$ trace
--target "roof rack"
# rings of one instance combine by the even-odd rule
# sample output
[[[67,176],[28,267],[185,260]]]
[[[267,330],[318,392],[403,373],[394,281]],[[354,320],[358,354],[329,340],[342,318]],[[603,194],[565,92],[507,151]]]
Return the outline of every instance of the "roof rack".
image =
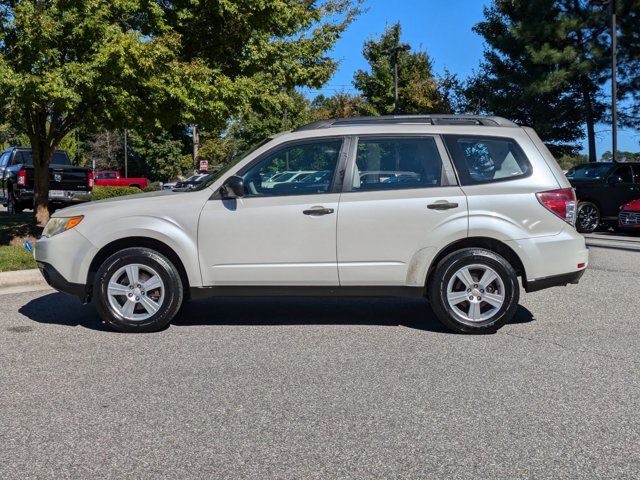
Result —
[[[331,119],[318,121],[300,126],[292,131],[301,131],[345,126],[384,125],[418,124],[433,125],[475,125],[509,127],[518,127],[515,123],[501,117],[463,114],[432,114],[428,115],[399,115],[367,116]]]

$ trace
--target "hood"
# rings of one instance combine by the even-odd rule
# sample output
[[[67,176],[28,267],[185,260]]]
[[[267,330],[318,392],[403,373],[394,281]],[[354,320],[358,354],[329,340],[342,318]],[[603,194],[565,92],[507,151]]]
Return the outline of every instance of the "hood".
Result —
[[[622,209],[628,211],[640,212],[640,198],[636,200],[632,201],[624,205]]]
[[[184,195],[192,195],[192,192],[175,192],[171,190],[159,190],[161,191],[146,192],[138,194],[128,195],[93,201],[82,203],[56,211],[53,217],[65,217],[84,214],[85,212],[99,210],[102,208],[111,207],[115,203],[122,203],[125,207],[127,202],[134,200],[141,200],[145,203],[153,201],[159,197],[177,196]]]

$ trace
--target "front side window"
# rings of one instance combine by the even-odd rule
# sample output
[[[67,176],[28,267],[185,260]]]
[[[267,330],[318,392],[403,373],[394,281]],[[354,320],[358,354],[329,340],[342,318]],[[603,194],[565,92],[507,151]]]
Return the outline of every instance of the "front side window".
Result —
[[[620,176],[622,179],[622,183],[633,183],[633,175],[631,166],[624,166],[616,169],[613,174],[614,175]]]
[[[268,154],[241,174],[245,183],[246,196],[267,196],[300,195],[326,193],[330,190],[342,146],[342,139],[317,139],[283,146],[272,153]]]
[[[434,138],[429,137],[385,138],[366,137],[359,138],[352,184],[352,189],[356,191],[365,190],[380,190],[414,188],[427,188],[440,186],[442,175],[442,162]]]
[[[528,176],[531,172],[531,166],[523,151],[513,139],[504,138],[458,135],[444,135],[445,143],[456,168],[462,185],[470,185],[517,179]]]

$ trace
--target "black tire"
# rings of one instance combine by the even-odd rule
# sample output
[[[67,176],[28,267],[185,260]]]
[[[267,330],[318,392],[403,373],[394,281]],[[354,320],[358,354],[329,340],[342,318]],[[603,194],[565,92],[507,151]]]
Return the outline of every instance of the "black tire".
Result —
[[[23,212],[23,208],[21,204],[16,199],[12,190],[9,190],[7,196],[7,213],[11,215],[18,214]]]
[[[173,264],[165,257],[156,251],[146,248],[135,247],[121,250],[108,258],[101,266],[96,275],[94,286],[94,293],[98,312],[103,321],[116,330],[122,332],[149,332],[161,330],[168,325],[178,312],[183,302],[184,289],[179,272]],[[144,273],[144,267],[150,267],[162,280],[164,294],[158,310],[148,318],[141,320],[129,319],[113,307],[108,294],[108,285],[113,276],[124,267],[133,264],[141,265],[140,271]],[[126,297],[123,295],[113,300],[124,305],[127,301]],[[137,311],[141,311],[143,306],[134,302]],[[141,291],[143,296],[148,292]],[[141,314],[149,313],[143,310]],[[139,280],[142,284],[145,280]],[[121,285],[126,285],[126,281]]]
[[[593,233],[601,225],[601,215],[599,209],[593,202],[580,202],[577,208],[576,223],[576,228],[579,233]]]
[[[480,248],[467,248],[452,253],[440,261],[429,283],[427,295],[432,308],[439,320],[447,327],[455,332],[480,334],[493,333],[513,318],[517,308],[519,299],[519,286],[516,272],[507,260],[494,252]],[[467,292],[471,290],[481,296],[474,298],[483,300],[477,302],[478,310],[480,316],[490,316],[473,322],[467,318],[462,318],[463,310],[470,312],[471,304],[467,298]],[[488,268],[500,278],[488,284],[487,293],[482,289],[480,295],[478,272],[482,272],[482,268]],[[473,266],[469,271],[474,282],[478,283],[469,285],[469,289],[465,291],[466,286],[458,277],[454,278],[461,268]],[[448,299],[448,293],[450,282],[456,289],[453,293],[461,294],[466,298],[456,305],[452,307]],[[499,308],[486,303],[484,299],[487,294],[502,294],[504,298],[502,304]]]

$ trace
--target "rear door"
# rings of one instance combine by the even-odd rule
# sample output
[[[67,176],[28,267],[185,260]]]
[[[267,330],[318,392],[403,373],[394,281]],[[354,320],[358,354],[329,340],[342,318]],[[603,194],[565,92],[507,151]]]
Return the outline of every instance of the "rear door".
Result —
[[[0,155],[0,198],[4,199],[6,196],[5,192],[6,186],[6,170],[11,153],[11,151],[6,151]]]
[[[452,167],[447,158],[442,142],[438,137],[425,135],[404,135],[400,136],[362,136],[354,140],[340,203],[337,239],[339,277],[341,286],[423,286],[429,261],[442,246],[466,236],[468,226],[466,197],[456,182]]]

